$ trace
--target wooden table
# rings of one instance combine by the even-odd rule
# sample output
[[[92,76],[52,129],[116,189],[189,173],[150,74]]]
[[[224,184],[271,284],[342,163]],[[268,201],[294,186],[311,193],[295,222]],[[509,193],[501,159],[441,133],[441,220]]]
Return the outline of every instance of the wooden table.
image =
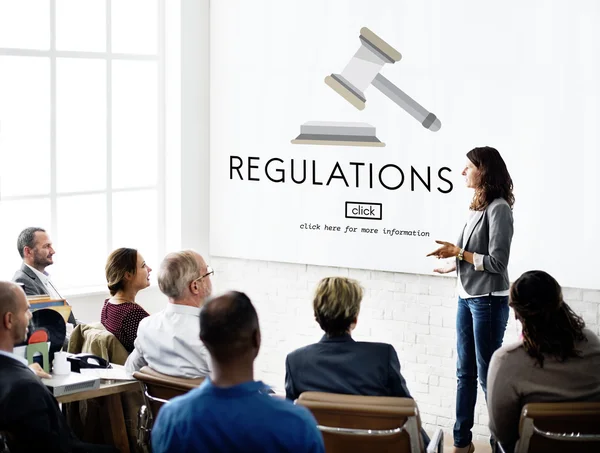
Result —
[[[56,399],[60,403],[67,403],[97,398],[102,398],[102,403],[105,407],[109,420],[109,424],[110,436],[115,447],[119,449],[121,453],[130,453],[130,449],[121,398],[121,393],[140,390],[140,383],[136,380],[131,381],[108,381],[100,384],[98,389],[83,391],[61,396]]]
[[[109,381],[106,383],[101,382],[100,387],[97,389],[78,392],[57,397],[57,401],[60,403],[66,403],[85,400],[95,398],[113,395],[129,391],[135,391],[140,389],[140,383],[136,380],[132,380],[130,381],[117,381],[119,382]]]

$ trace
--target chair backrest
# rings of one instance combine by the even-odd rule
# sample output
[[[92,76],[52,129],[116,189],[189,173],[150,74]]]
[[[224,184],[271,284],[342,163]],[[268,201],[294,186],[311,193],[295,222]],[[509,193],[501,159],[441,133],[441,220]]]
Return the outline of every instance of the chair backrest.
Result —
[[[419,453],[424,450],[420,433],[420,419],[417,406],[414,400],[407,398],[361,396],[315,392],[303,392],[295,403],[307,407],[313,414],[323,435],[327,453],[346,452],[363,453],[404,452]]]
[[[145,365],[141,370],[133,373],[133,377],[139,381],[142,387],[144,403],[140,408],[138,415],[138,433],[137,440],[138,450],[144,452],[151,452],[150,435],[153,424],[161,407],[171,399],[177,396],[184,394],[200,385],[204,380],[204,378],[191,379],[181,378],[166,375],[158,372]]]
[[[204,380],[204,378],[192,379],[173,377],[157,372],[149,367],[145,366],[139,371],[133,373],[133,377],[141,382],[143,391],[148,409],[150,409],[152,418],[156,418],[159,410],[162,405],[172,398],[184,394],[200,385]]]
[[[600,452],[600,402],[570,403],[565,402],[561,403],[533,403],[525,405],[522,411],[520,423],[520,438],[517,453],[529,453],[563,451],[571,451],[580,453],[595,452]]]

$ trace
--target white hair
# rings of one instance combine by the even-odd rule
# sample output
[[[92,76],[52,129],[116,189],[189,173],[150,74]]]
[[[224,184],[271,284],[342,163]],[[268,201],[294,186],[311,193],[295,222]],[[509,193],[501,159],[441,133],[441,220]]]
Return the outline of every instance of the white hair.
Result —
[[[196,258],[197,254],[191,250],[185,250],[178,252],[170,253],[163,259],[158,272],[158,284],[162,293],[171,298],[176,299],[180,299],[184,297],[189,284],[195,279],[199,277],[201,269]]]

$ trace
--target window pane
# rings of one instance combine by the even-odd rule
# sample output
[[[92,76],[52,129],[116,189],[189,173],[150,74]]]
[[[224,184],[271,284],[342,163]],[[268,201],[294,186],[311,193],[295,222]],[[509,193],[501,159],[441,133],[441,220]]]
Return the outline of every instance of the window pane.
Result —
[[[158,245],[157,194],[156,190],[143,190],[145,191],[119,192],[113,194],[113,249],[121,247],[137,248],[152,269],[158,269]]]
[[[56,255],[52,279],[64,289],[89,286],[106,285],[104,268],[107,257],[106,238],[106,195],[92,195],[57,197],[57,233],[53,239],[55,245]]]
[[[127,61],[113,61],[112,98],[112,167],[113,187],[120,188],[146,186],[156,184],[157,177],[158,120],[157,111],[158,90],[157,85],[157,65],[153,62]]]
[[[2,197],[18,195],[50,194],[50,78],[49,59],[42,57],[24,57],[0,56],[0,193]]]
[[[47,50],[50,48],[50,0],[0,0],[0,47]]]
[[[81,51],[97,51],[102,52],[106,51],[106,0],[56,0],[56,44],[57,50]]]
[[[116,53],[157,54],[157,10],[158,12],[157,0],[118,0],[111,3],[112,51]],[[136,32],[131,32],[133,28]]]
[[[25,228],[34,226],[45,229],[52,236],[49,230],[51,221],[50,206],[49,198],[7,201],[0,201],[0,255],[2,258],[0,261],[0,280],[11,280],[15,272],[21,266],[21,259],[17,249],[17,239],[20,232]],[[50,268],[48,272],[53,272]]]
[[[59,58],[57,64],[57,190],[61,192],[103,189],[106,187],[106,62],[102,60],[71,59]]]

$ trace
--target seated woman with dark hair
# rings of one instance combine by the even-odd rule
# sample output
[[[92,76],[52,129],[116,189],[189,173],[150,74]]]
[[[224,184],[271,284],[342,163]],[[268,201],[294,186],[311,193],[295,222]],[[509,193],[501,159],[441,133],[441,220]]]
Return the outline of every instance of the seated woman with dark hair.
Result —
[[[343,394],[373,396],[403,397],[412,398],[401,373],[399,359],[393,346],[385,343],[365,342],[357,342],[350,336],[357,323],[363,294],[363,290],[357,281],[341,277],[323,278],[318,284],[313,302],[313,306],[315,318],[325,333],[319,342],[298,349],[287,356],[285,382],[286,398],[296,400],[302,392],[315,391]],[[425,445],[429,444],[429,439],[423,430]]]
[[[134,348],[134,341],[137,336],[137,332],[140,321],[150,315],[141,306],[136,303],[135,298],[139,291],[149,286],[149,276],[152,269],[147,265],[142,256],[137,250],[129,248],[119,248],[111,253],[107,261],[105,270],[108,288],[112,297],[105,300],[101,313],[101,322],[108,331],[115,335],[130,354]]]
[[[581,317],[577,316],[563,300],[561,287],[555,279],[543,271],[530,271],[523,274],[511,287],[509,304],[514,311],[516,319],[522,323],[522,339],[515,344],[503,346],[494,353],[489,368],[487,401],[490,419],[490,430],[506,451],[513,451],[518,440],[520,415],[524,404],[539,402],[569,402],[600,401],[600,340],[593,332],[585,328],[585,324]]]

